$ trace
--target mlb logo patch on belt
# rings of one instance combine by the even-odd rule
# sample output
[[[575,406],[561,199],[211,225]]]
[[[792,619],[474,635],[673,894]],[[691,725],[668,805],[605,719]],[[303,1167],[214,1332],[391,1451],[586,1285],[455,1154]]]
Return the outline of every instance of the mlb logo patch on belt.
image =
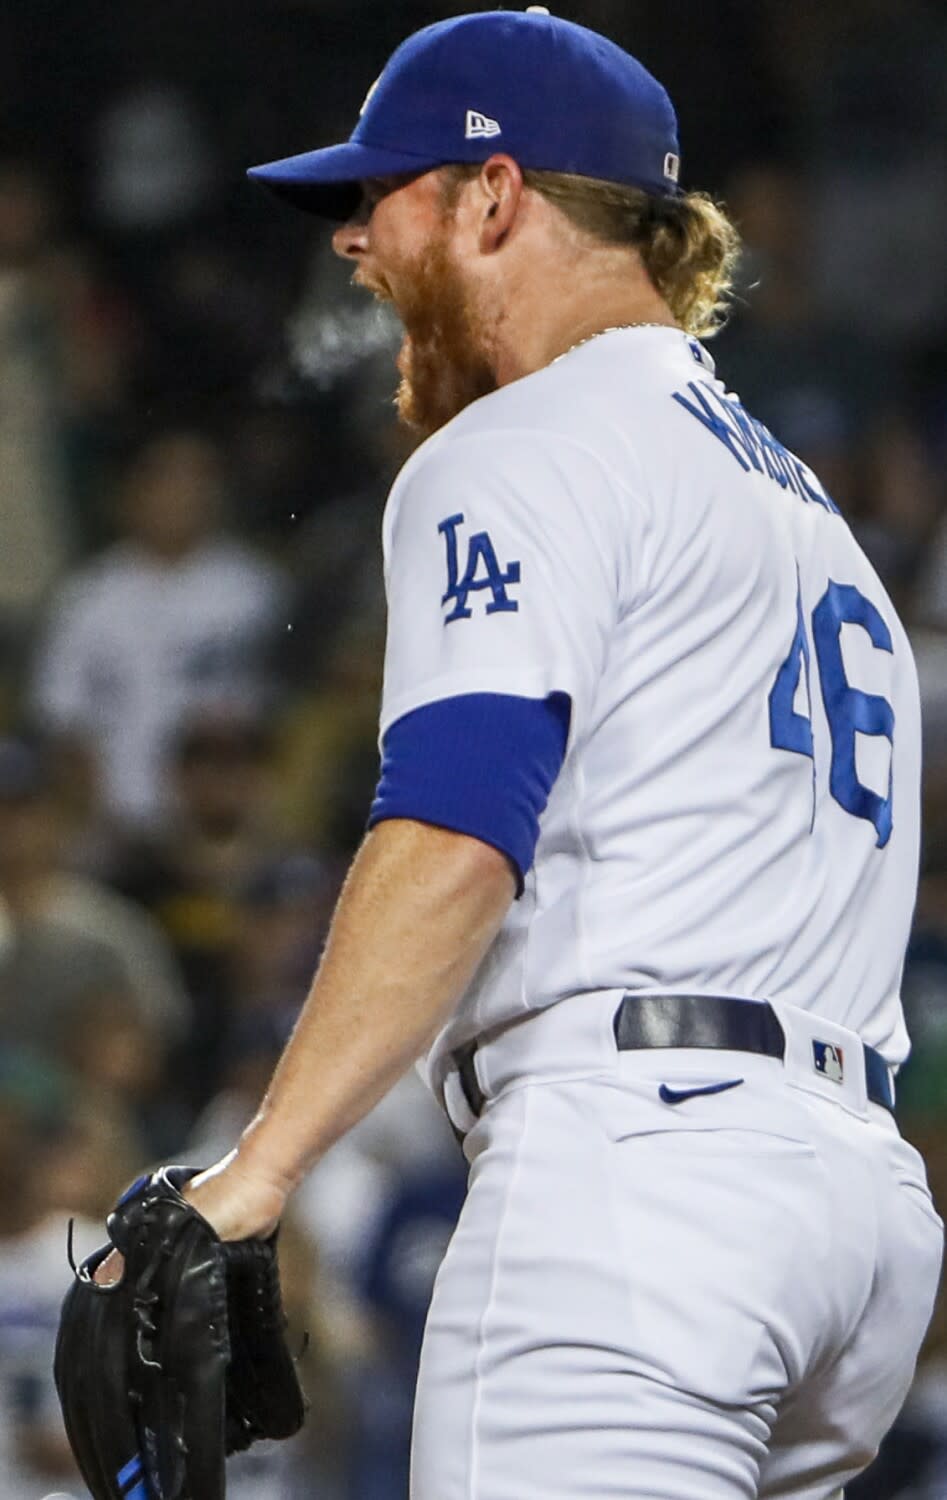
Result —
[[[814,1065],[815,1071],[824,1077],[840,1084],[844,1081],[844,1053],[841,1047],[830,1043],[813,1040],[812,1044]]]

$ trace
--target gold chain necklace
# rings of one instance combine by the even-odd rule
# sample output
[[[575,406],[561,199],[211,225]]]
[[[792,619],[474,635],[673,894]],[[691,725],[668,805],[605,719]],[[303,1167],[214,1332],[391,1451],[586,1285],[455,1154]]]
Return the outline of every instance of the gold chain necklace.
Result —
[[[579,340],[553,359],[550,363],[553,364],[564,358],[579,348],[599,337],[615,332],[638,328],[654,328],[671,329],[677,332],[683,331],[677,325],[652,322],[632,322],[627,324],[613,325],[596,331]]]

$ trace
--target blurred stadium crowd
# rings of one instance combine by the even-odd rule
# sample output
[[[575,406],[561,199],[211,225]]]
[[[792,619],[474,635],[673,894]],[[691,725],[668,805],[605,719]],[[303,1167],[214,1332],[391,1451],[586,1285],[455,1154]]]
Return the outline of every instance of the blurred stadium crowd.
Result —
[[[242,176],[249,164],[347,135],[363,93],[406,31],[469,5],[361,0],[163,0],[159,7],[116,7],[103,0],[0,0],[0,1494],[25,1500],[85,1494],[70,1465],[49,1370],[58,1305],[66,1284],[65,1217],[75,1216],[78,1253],[92,1249],[114,1195],[147,1160],[212,1161],[247,1120],[303,999],[345,865],[359,838],[377,774],[376,714],[385,623],[378,529],[387,487],[410,445],[392,417],[394,328],[352,292],[320,226],[269,201]],[[947,85],[947,15],[917,0],[573,0],[562,12],[606,32],[640,56],[668,86],[681,118],[685,182],[724,197],[747,240],[736,313],[712,349],[726,383],[820,474],[867,548],[913,633],[926,712],[926,836],[920,900],[904,985],[917,1054],[902,1078],[900,1113],[947,1202]],[[438,1112],[411,1077],[314,1172],[283,1232],[283,1268],[313,1408],[302,1438],[234,1464],[230,1493],[262,1500],[394,1500],[405,1495],[413,1371],[431,1282],[463,1193],[462,1161]],[[934,1500],[947,1495],[947,1324],[938,1320],[909,1406],[876,1466],[852,1495],[868,1500]]]

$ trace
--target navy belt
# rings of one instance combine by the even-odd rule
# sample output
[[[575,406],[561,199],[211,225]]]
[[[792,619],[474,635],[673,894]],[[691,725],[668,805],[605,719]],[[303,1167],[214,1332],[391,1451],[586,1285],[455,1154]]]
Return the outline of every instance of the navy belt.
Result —
[[[784,1059],[786,1047],[785,1034],[773,1008],[767,1003],[728,997],[678,995],[628,995],[620,1001],[612,1026],[619,1051],[658,1048],[694,1048],[749,1052]],[[867,1099],[893,1112],[894,1096],[889,1067],[877,1049],[863,1043]],[[465,1099],[475,1117],[481,1114],[486,1098],[479,1084],[474,1063],[477,1044],[474,1040],[452,1053]]]

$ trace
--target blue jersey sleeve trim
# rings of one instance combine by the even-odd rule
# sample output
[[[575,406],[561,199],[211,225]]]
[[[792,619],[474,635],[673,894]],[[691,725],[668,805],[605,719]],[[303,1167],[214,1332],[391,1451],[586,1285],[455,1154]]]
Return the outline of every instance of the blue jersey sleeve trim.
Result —
[[[556,692],[543,699],[475,692],[440,700],[411,711],[391,725],[384,736],[381,775],[369,818],[369,828],[386,819],[405,818],[437,825],[480,839],[506,854],[518,877],[518,894],[534,857],[541,816],[564,759],[571,712],[570,696]]]

